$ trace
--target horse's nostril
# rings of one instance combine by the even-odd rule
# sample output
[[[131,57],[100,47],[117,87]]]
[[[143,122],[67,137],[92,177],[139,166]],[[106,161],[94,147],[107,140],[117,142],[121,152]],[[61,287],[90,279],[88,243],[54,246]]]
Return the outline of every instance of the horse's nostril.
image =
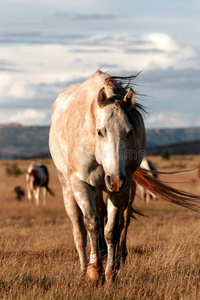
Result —
[[[106,182],[111,189],[113,184],[111,182],[111,176],[107,175],[106,178]]]
[[[119,192],[124,186],[126,182],[126,176],[121,176],[121,177],[120,179],[117,175],[113,180],[111,176],[107,175],[105,178],[105,182],[108,189],[112,192]]]

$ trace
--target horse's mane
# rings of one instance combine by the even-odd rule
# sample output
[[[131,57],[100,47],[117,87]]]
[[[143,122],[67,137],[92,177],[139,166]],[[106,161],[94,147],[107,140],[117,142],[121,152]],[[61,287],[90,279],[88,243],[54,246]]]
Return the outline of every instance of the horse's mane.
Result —
[[[113,76],[107,75],[104,79],[106,87],[107,86],[112,89],[113,94],[113,101],[115,100],[114,99],[121,100],[117,102],[124,110],[128,116],[129,119],[133,125],[136,124],[140,123],[142,118],[142,112],[146,113],[145,107],[136,101],[134,106],[129,110],[127,109],[125,103],[124,105],[123,99],[127,92],[130,87],[133,87],[134,83],[133,82],[137,77],[139,74],[138,72],[136,75],[126,76]],[[134,92],[136,96],[140,94],[135,91],[135,89],[134,88]],[[105,73],[101,73],[104,74],[105,76]]]
[[[108,86],[110,86],[115,94],[124,96],[128,89],[129,88],[133,85],[133,80],[140,74],[138,73],[139,74],[124,77],[122,76],[108,76],[105,80]]]

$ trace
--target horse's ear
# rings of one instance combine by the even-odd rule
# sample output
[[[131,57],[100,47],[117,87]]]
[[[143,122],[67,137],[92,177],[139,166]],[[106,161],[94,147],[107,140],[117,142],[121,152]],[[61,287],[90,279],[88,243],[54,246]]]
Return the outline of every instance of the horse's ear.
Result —
[[[98,104],[101,108],[102,107],[106,105],[107,97],[104,86],[99,92],[98,99]]]
[[[135,103],[135,93],[132,88],[130,88],[126,95],[125,95],[123,100],[126,104],[128,109],[132,107]]]

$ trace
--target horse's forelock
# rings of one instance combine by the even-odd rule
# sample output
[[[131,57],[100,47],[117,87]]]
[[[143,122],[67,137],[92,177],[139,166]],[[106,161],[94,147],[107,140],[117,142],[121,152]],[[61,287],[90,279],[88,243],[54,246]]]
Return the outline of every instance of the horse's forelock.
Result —
[[[115,95],[116,94],[125,96],[125,93],[126,95],[128,89],[133,85],[133,80],[140,74],[138,73],[139,74],[124,77],[122,76],[109,76],[106,78],[105,79],[106,85],[112,88]]]
[[[102,72],[99,69],[97,73],[96,71],[96,75],[100,76],[101,80],[103,80],[103,86],[108,90],[111,92],[108,98],[109,101],[107,103],[113,102],[114,103],[118,106],[118,105],[124,110],[128,117],[131,124],[136,128],[137,124],[141,124],[142,115],[141,112],[146,112],[144,107],[140,104],[137,101],[134,106],[130,108],[123,100],[128,91],[128,89],[134,85],[133,81],[136,79],[139,74],[128,76],[111,76],[106,73]],[[134,92],[137,96],[138,94],[134,89]]]
[[[105,76],[104,79],[105,85],[112,90],[113,94],[111,98],[109,99],[113,99],[113,103],[115,99],[123,101],[124,97],[128,91],[129,88],[133,87],[134,83],[133,81],[135,80],[140,73],[139,71],[137,74],[129,76],[110,76],[107,74],[106,78]],[[141,111],[146,112],[144,106],[138,103],[136,103],[134,107],[138,110]],[[137,92],[134,88],[134,92],[136,96],[139,95],[141,96],[141,94],[137,93]],[[103,74],[105,75],[105,73],[100,73]]]

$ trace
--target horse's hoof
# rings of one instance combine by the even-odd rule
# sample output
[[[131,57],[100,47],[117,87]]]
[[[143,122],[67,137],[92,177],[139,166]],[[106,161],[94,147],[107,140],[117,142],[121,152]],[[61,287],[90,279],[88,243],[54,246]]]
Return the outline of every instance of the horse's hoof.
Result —
[[[114,282],[112,279],[108,279],[110,280],[106,280],[105,288],[105,292],[108,293],[110,293],[111,289],[113,288]]]
[[[108,269],[105,275],[106,285],[106,291],[107,291],[109,292],[113,286],[114,282],[114,273],[112,269],[109,270]]]
[[[85,280],[86,276],[86,270],[82,270],[84,271],[81,271],[80,278],[80,280]]]
[[[99,282],[102,284],[104,283],[105,279],[103,267],[101,261],[97,262],[96,262],[88,266],[87,271],[87,277],[90,281],[92,284],[97,286]]]
[[[99,277],[98,270],[98,268],[93,264],[89,266],[88,265],[87,272],[87,277],[89,281],[92,285],[97,285]]]

